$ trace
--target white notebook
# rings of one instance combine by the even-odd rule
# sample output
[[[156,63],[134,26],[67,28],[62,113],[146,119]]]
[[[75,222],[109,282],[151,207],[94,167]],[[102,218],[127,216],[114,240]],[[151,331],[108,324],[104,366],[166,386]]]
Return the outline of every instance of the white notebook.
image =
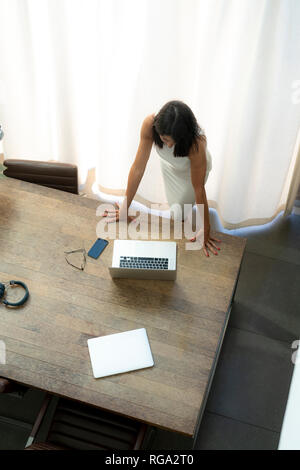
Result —
[[[108,335],[87,340],[94,378],[98,378],[150,367],[152,367],[154,363],[145,327],[144,328]]]

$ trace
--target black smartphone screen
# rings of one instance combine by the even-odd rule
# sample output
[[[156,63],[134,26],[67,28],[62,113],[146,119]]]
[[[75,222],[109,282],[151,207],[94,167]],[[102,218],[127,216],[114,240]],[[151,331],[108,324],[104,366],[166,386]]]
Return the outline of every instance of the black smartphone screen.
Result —
[[[88,253],[88,256],[93,257],[91,258],[97,259],[107,245],[109,241],[99,238],[94,244],[91,248]]]

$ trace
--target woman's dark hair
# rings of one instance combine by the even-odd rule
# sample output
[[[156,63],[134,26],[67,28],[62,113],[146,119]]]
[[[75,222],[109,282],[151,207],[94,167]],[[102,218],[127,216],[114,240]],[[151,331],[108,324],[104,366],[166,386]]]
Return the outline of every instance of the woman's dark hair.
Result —
[[[175,143],[174,152],[174,156],[182,157],[188,155],[190,149],[193,144],[198,148],[197,141],[197,136],[205,140],[205,136],[201,134],[201,129],[191,109],[183,102],[175,100],[176,101],[170,101],[163,106],[154,119],[152,130],[153,130],[153,139],[156,145],[161,148],[163,147],[163,143],[159,135],[166,135],[171,136]]]

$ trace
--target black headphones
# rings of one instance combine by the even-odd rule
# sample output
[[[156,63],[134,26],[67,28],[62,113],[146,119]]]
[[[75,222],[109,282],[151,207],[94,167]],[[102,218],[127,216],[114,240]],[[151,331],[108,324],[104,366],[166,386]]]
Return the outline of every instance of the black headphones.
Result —
[[[8,306],[18,307],[21,306],[28,300],[29,296],[29,292],[27,287],[25,283],[18,281],[11,280],[9,283],[0,283],[0,304],[1,302],[4,304]],[[7,285],[10,286],[18,285],[24,288],[25,290],[25,294],[23,298],[20,301],[16,302],[10,302],[6,300],[3,299],[5,291]]]

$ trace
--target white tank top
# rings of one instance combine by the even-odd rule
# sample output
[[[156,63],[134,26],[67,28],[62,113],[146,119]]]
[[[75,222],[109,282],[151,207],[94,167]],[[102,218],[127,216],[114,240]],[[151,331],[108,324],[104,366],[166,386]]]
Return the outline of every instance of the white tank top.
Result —
[[[190,160],[188,156],[182,157],[175,157],[173,153],[174,151],[174,146],[170,148],[164,144],[162,148],[155,145],[156,150],[160,158],[161,167],[165,188],[167,200],[170,207],[174,204],[178,204],[182,206],[185,204],[195,204],[195,195],[194,188],[191,181]],[[207,165],[205,179],[205,184],[212,167],[212,161],[211,154],[206,147],[206,157]]]

